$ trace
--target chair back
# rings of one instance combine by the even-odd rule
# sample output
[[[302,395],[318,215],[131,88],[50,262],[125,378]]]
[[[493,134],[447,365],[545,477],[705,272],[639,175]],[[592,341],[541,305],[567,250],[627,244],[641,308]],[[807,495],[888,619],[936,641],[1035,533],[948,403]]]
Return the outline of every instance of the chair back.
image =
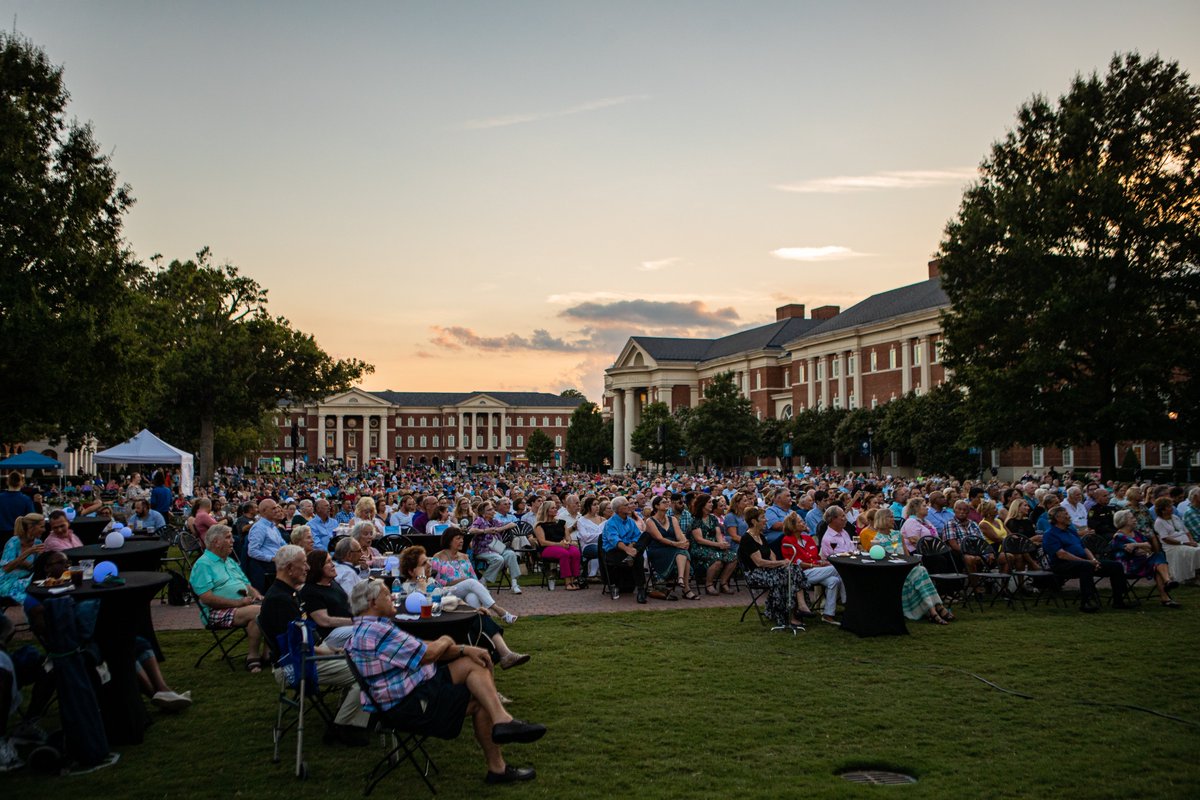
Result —
[[[514,537],[524,537],[532,539],[534,535],[534,527],[524,520],[519,520],[516,524],[515,528],[505,534],[503,538],[505,542],[511,544]]]
[[[949,546],[941,539],[931,536],[923,536],[918,540],[916,548],[916,553],[924,557],[932,556],[933,557],[946,556],[950,550]]]
[[[399,553],[407,546],[406,542],[408,541],[406,537],[398,533],[389,533],[383,537],[379,544],[379,548],[382,553],[389,553],[394,554]]]
[[[988,554],[986,548],[985,540],[980,537],[971,536],[962,540],[961,548],[964,554],[981,558]]]
[[[1103,537],[1098,534],[1093,532],[1086,535],[1081,538],[1081,542],[1085,548],[1098,558],[1107,553],[1108,547]]]
[[[1005,538],[1002,546],[1005,553],[1015,555],[1027,555],[1031,554],[1035,551],[1036,547],[1029,538],[1022,534],[1010,532]]]

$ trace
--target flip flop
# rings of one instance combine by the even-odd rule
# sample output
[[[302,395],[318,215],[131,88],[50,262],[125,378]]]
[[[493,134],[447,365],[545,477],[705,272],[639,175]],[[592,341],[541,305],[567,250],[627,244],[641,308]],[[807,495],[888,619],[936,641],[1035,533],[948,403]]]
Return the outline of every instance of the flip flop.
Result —
[[[257,674],[262,672],[262,663],[261,659],[247,659],[245,662],[245,667],[246,671],[252,674]]]

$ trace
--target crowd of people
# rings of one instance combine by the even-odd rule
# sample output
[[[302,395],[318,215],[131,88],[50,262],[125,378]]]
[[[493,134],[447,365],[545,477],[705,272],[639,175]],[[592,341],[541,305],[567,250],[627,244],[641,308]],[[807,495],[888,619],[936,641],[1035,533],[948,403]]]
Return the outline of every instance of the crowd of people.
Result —
[[[900,597],[905,616],[945,626],[956,618],[935,579],[933,552],[945,553],[944,571],[1051,574],[1056,581],[1079,580],[1080,610],[1092,614],[1101,607],[1093,579],[1108,579],[1114,608],[1132,606],[1129,583],[1147,579],[1164,607],[1180,608],[1172,593],[1180,583],[1195,583],[1200,564],[1200,488],[1027,475],[1017,482],[911,478],[825,472],[697,474],[436,471],[427,469],[251,475],[227,469],[187,498],[173,492],[171,476],[156,472],[148,485],[141,475],[79,484],[66,493],[27,485],[14,473],[0,496],[0,596],[20,605],[27,585],[48,554],[79,545],[70,530],[73,519],[95,516],[148,531],[179,524],[195,537],[203,551],[189,577],[206,628],[245,627],[250,638],[246,669],[279,673],[280,643],[288,624],[304,615],[315,623],[323,650],[344,652],[373,689],[368,696],[358,692],[348,662],[329,662],[321,681],[348,689],[330,734],[351,744],[362,742],[368,713],[410,715],[425,708],[434,735],[455,735],[469,712],[493,782],[529,780],[534,770],[508,765],[499,745],[536,739],[545,728],[513,719],[492,677],[495,668],[512,669],[531,660],[506,641],[517,616],[499,603],[497,587],[521,594],[521,575],[547,568],[569,593],[601,581],[612,600],[633,592],[637,603],[691,601],[732,593],[739,578],[764,594],[767,618],[800,629],[812,619],[835,626],[846,592],[830,558],[877,547],[896,555],[925,554],[924,563],[909,572]],[[470,647],[445,640],[423,643],[390,623],[396,599],[377,574],[395,569],[397,594],[434,594],[478,611]],[[397,534],[425,535],[433,546],[389,547]],[[968,591],[983,592],[986,584],[972,579]],[[151,669],[147,685],[159,689]]]

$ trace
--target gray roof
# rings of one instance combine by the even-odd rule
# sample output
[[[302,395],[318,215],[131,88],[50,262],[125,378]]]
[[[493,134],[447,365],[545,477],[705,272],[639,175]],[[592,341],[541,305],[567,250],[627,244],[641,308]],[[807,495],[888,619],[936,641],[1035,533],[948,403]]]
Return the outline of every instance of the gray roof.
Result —
[[[806,336],[818,336],[844,329],[874,323],[920,311],[948,305],[949,301],[941,287],[941,279],[936,277],[918,283],[875,294],[867,298],[805,333]]]
[[[657,361],[684,361],[699,362],[762,349],[781,349],[784,343],[804,335],[821,324],[820,320],[789,318],[715,339],[699,339],[637,336],[632,339]]]
[[[504,392],[484,391],[462,392],[402,392],[387,390],[367,392],[389,403],[401,406],[428,407],[455,405],[476,395],[483,394],[512,406],[573,408],[585,401],[577,397],[561,397],[555,394],[538,392]]]

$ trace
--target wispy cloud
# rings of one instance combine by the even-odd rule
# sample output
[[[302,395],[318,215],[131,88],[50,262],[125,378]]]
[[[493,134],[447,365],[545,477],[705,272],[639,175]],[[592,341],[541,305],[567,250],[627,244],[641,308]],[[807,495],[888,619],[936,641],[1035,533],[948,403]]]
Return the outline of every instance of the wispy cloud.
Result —
[[[537,329],[529,336],[513,333],[500,336],[483,336],[470,328],[459,326],[430,326],[435,335],[430,344],[452,350],[460,350],[467,348],[492,351],[499,350],[526,350],[568,352],[576,352],[590,349],[588,342],[573,342],[552,335],[544,329]]]
[[[664,259],[645,261],[641,262],[640,267],[641,271],[657,271],[674,265],[680,263],[682,259],[678,257],[669,257]]]
[[[664,302],[645,300],[620,300],[608,303],[585,302],[563,310],[558,316],[569,319],[585,320],[594,324],[632,324],[657,327],[714,328],[734,327],[739,321],[739,314],[731,307],[711,309],[700,301],[686,302]]]
[[[781,248],[771,251],[771,255],[784,260],[804,261],[808,262],[819,261],[830,261],[843,260],[861,257],[867,254],[854,251],[846,247],[829,245],[818,247],[793,247]]]
[[[844,193],[883,190],[924,188],[936,186],[959,185],[976,177],[978,171],[971,166],[941,170],[895,171],[882,171],[866,175],[819,178],[792,183],[775,185],[776,190],[799,193]]]
[[[630,103],[648,100],[651,96],[643,94],[637,94],[597,99],[571,106],[564,109],[510,114],[466,121],[458,127],[465,130],[479,130],[503,127],[590,112]]]

